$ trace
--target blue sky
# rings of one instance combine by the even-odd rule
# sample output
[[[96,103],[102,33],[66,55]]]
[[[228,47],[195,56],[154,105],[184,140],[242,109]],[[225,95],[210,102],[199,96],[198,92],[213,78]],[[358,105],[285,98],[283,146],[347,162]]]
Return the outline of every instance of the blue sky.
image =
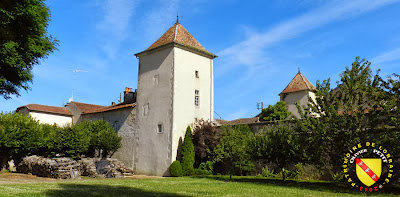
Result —
[[[50,7],[52,17],[47,31],[61,42],[58,50],[33,68],[34,78],[31,91],[21,92],[21,96],[6,100],[0,97],[0,111],[6,112],[13,111],[18,107],[30,103],[58,106],[67,103],[72,94],[75,101],[101,105],[108,105],[119,100],[119,95],[127,87],[137,88],[138,60],[133,54],[143,51],[159,38],[167,29],[175,23],[177,12],[181,24],[209,51],[219,56],[214,62],[215,111],[224,119],[229,120],[254,116],[259,113],[256,106],[257,102],[264,102],[264,106],[278,102],[279,94],[296,74],[299,66],[304,76],[315,85],[317,80],[323,80],[329,78],[334,82],[339,79],[339,74],[359,56],[372,62],[372,70],[382,69],[381,75],[385,76],[394,73],[400,73],[400,1],[390,0],[351,0],[339,1],[305,0],[246,1],[232,0],[193,0],[189,1],[177,0],[89,0],[85,1],[69,0],[47,0],[46,4]]]

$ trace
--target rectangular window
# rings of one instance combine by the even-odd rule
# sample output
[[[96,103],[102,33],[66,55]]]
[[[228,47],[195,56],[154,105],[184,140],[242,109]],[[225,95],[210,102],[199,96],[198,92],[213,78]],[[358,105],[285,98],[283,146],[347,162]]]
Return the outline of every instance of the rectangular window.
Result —
[[[148,115],[149,108],[149,104],[148,103],[144,105],[143,108],[143,115],[146,116]]]
[[[195,77],[198,78],[199,78],[199,71],[196,70],[195,73]]]
[[[153,85],[155,85],[159,83],[159,75],[155,75],[153,78]]]
[[[163,132],[162,129],[163,131],[162,124],[158,124],[157,127],[157,134],[159,134]]]
[[[199,106],[199,90],[195,90],[195,106]]]
[[[119,123],[118,121],[115,121],[113,126],[115,131],[118,132],[119,128],[120,128]]]

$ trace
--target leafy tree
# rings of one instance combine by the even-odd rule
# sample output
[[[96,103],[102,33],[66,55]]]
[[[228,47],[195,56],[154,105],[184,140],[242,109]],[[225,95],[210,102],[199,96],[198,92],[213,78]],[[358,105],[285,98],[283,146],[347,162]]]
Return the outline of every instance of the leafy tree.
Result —
[[[218,145],[221,135],[222,131],[221,131],[216,128],[214,123],[200,119],[202,120],[197,120],[194,125],[193,133],[193,140],[195,155],[195,163],[194,167],[199,167],[200,163],[205,163],[210,160],[209,159],[212,154],[213,149]]]
[[[182,157],[181,160],[182,165],[183,175],[192,175],[194,171],[194,167],[193,167],[195,160],[194,146],[192,140],[192,134],[190,126],[188,126],[186,131],[184,141],[182,147],[181,153]]]
[[[70,126],[62,128],[57,127],[55,132],[53,132],[51,137],[53,150],[53,156],[58,154],[61,156],[70,157],[74,159],[78,159],[82,155],[86,154],[90,144],[90,135],[87,130],[80,129],[77,127],[73,127]]]
[[[261,113],[262,119],[263,120],[268,121],[283,120],[287,119],[291,113],[289,112],[287,107],[286,106],[284,101],[280,101],[273,105],[274,106],[270,105],[267,108],[263,109],[262,110],[262,115]]]
[[[7,114],[0,114],[0,168],[6,167],[8,161],[12,159],[17,163],[25,156],[30,154],[36,151],[40,143],[40,136],[38,132],[39,127],[39,123],[28,116],[23,115],[19,113],[11,113]]]
[[[251,159],[251,150],[249,144],[251,136],[252,138],[253,133],[248,125],[236,125],[235,127],[227,126],[223,127],[224,133],[223,131],[222,136],[220,142],[216,147],[213,152],[213,162],[222,162],[224,166],[230,175],[230,178],[237,170],[239,173],[239,175],[243,175],[248,172],[252,172],[254,169],[254,165]]]
[[[303,155],[303,152],[301,148],[301,144],[299,140],[299,136],[295,135],[293,125],[289,125],[288,123],[280,123],[276,125],[271,125],[265,126],[262,131],[257,133],[254,138],[254,145],[253,157],[258,158],[266,159],[271,162],[275,163],[282,171],[282,177],[285,181],[285,168],[300,161]]]
[[[117,134],[109,123],[103,120],[96,120],[94,121],[84,121],[74,126],[74,128],[78,130],[83,131],[89,135],[90,140],[90,144],[86,153],[85,154],[90,157],[96,156],[97,152],[101,157],[105,158],[109,156],[111,157],[121,146],[121,137]]]
[[[302,120],[300,123],[298,132],[307,137],[307,152],[311,153],[310,159],[322,169],[326,172],[333,174],[340,169],[342,158],[348,148],[360,142],[364,142],[368,140],[372,140],[378,143],[386,143],[392,140],[391,147],[395,147],[399,140],[399,134],[397,123],[399,103],[398,100],[399,84],[398,75],[393,75],[395,79],[389,77],[387,81],[383,80],[379,75],[379,70],[373,77],[370,67],[371,63],[357,57],[350,68],[348,66],[340,75],[340,81],[337,82],[337,88],[331,89],[329,79],[322,82],[317,81],[317,89],[315,102],[310,99],[310,111],[306,111],[302,112]],[[299,112],[301,111],[298,105]]]
[[[45,58],[56,49],[58,41],[47,35],[47,28],[50,17],[50,13],[48,7],[44,4],[44,0],[3,0],[0,4],[0,93],[5,99],[9,99],[11,95],[15,95],[20,96],[19,92],[21,88],[25,90],[29,89],[28,83],[32,81],[33,76],[31,72],[34,65],[38,64],[40,59]]]

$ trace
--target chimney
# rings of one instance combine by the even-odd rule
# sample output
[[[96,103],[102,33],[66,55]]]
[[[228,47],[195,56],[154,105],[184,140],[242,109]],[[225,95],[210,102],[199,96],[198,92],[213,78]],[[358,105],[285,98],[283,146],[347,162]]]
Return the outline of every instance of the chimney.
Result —
[[[132,90],[133,90],[133,89],[129,87],[126,87],[124,93],[124,103],[132,103],[136,102],[136,88],[134,93]]]

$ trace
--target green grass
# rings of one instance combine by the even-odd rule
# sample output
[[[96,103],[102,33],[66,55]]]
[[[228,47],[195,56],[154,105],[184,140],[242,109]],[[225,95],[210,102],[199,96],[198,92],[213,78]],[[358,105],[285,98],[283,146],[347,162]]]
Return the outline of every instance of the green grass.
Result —
[[[114,179],[100,179],[84,178],[80,180],[53,182],[49,182],[22,184],[10,184],[0,185],[0,196],[52,196],[57,197],[70,196],[74,197],[81,196],[366,196],[366,194],[361,193],[345,184],[319,181],[299,181],[289,180],[284,182],[280,180],[254,177],[235,177],[231,180],[225,176],[212,176],[208,177],[189,177],[173,178],[151,179],[130,179],[126,178]],[[381,191],[385,193],[375,193],[371,195],[388,196],[400,196],[400,187],[390,187]]]

